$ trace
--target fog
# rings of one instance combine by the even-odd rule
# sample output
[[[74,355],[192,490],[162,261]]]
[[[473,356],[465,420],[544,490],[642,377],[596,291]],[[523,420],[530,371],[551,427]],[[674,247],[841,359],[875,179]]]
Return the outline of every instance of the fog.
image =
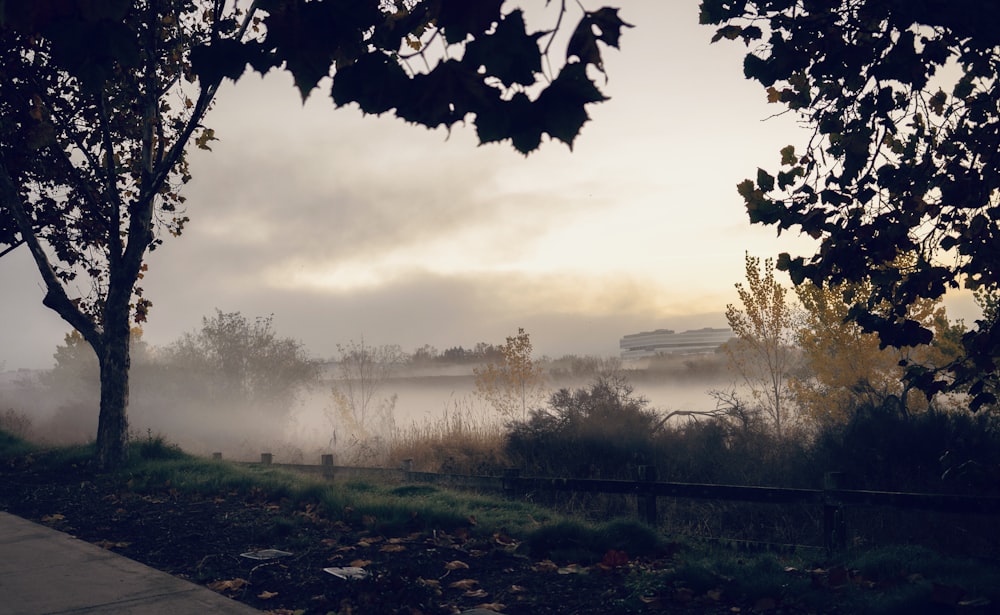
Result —
[[[299,387],[292,399],[262,402],[231,396],[186,372],[140,365],[133,368],[129,416],[132,438],[162,437],[189,452],[202,455],[220,452],[228,459],[253,460],[262,452],[271,452],[277,461],[315,461],[321,453],[333,452],[341,463],[355,460],[359,440],[383,440],[429,430],[457,417],[474,425],[502,425],[504,421],[476,392],[473,365],[455,365],[418,369],[401,369],[381,383],[374,400],[379,409],[361,426],[339,407],[333,391],[339,384],[335,374],[328,373],[307,387]],[[96,434],[98,407],[96,373],[68,377],[49,371],[22,371],[0,373],[0,415],[6,414],[8,424],[15,417],[26,418],[31,428],[21,426],[33,440],[55,444],[92,441]],[[695,366],[694,373],[684,373],[679,362],[672,371],[654,371],[641,364],[624,370],[637,395],[648,400],[648,407],[664,413],[674,410],[712,410],[716,403],[707,391],[729,385],[720,357],[714,357],[709,368]],[[551,365],[544,384],[545,396],[560,388],[585,388],[594,378],[567,375]]]

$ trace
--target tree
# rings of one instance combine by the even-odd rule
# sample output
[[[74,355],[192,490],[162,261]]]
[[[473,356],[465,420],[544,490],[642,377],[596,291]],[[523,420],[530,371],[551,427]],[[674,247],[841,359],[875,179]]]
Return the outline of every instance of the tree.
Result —
[[[1000,50],[995,25],[1000,15],[1000,5],[966,0],[814,2],[702,0],[700,22],[719,26],[713,39],[741,39],[751,48],[744,61],[745,74],[766,88],[768,101],[785,106],[812,127],[812,136],[803,152],[790,145],[781,150],[781,170],[773,174],[762,169],[738,186],[752,223],[775,225],[779,232],[797,227],[821,242],[813,257],[780,255],[777,266],[788,271],[795,285],[808,279],[817,285],[870,282],[872,291],[866,301],[854,301],[848,315],[866,331],[877,332],[883,345],[900,347],[929,342],[935,333],[907,315],[907,307],[920,299],[938,300],[948,289],[965,288],[995,292],[1000,284],[1000,108],[997,90]],[[962,337],[963,356],[942,370],[908,369],[908,378],[929,393],[968,386],[973,410],[996,400],[1000,354],[1000,324],[984,317]],[[915,254],[915,263],[902,269],[889,266],[900,253]],[[886,313],[878,308],[886,303],[896,308]]]
[[[371,436],[373,431],[386,430],[394,423],[393,412],[398,395],[382,397],[381,392],[384,386],[403,362],[404,355],[398,345],[373,346],[365,343],[363,337],[360,342],[351,341],[345,346],[337,344],[339,355],[337,362],[339,376],[332,390],[335,405],[341,419],[350,428],[355,439],[362,440]]]
[[[817,286],[806,281],[795,288],[803,313],[803,320],[795,335],[796,342],[802,354],[803,369],[789,381],[796,403],[804,415],[819,424],[846,424],[863,407],[881,407],[893,398],[905,417],[913,410],[928,409],[929,401],[904,380],[904,369],[900,364],[913,363],[931,370],[947,364],[958,355],[960,334],[949,321],[943,307],[937,301],[921,300],[910,306],[908,317],[935,332],[933,344],[902,348],[881,347],[877,334],[863,331],[859,325],[847,317],[851,305],[844,297],[866,296],[871,292],[870,285]]]
[[[530,471],[543,474],[609,478],[634,478],[634,474],[622,476],[639,459],[650,460],[653,456],[655,438],[663,422],[655,410],[648,408],[648,401],[636,393],[622,372],[596,376],[587,387],[574,389],[562,388],[549,396],[546,407],[533,409],[529,416],[511,423],[504,442],[505,453]]]
[[[239,80],[249,66],[262,74],[276,67],[289,70],[304,98],[333,73],[332,97],[337,107],[356,102],[366,114],[394,110],[398,118],[427,127],[450,126],[472,115],[481,143],[509,141],[524,154],[538,148],[544,133],[571,146],[587,118],[586,105],[605,100],[588,73],[590,66],[603,71],[600,44],[617,46],[624,23],[611,8],[583,12],[570,38],[565,61],[557,74],[546,74],[552,45],[567,8],[561,3],[554,29],[528,33],[521,9],[503,10],[503,0],[470,3],[453,0],[346,1],[342,0],[256,0],[247,8],[222,0],[37,0],[0,3],[0,256],[26,244],[47,290],[43,303],[67,321],[95,351],[100,369],[101,395],[96,458],[102,467],[119,466],[128,456],[129,322],[144,322],[151,306],[138,283],[146,273],[145,254],[161,245],[165,236],[181,234],[187,221],[179,188],[190,179],[185,153],[190,145],[208,149],[215,132],[202,124],[223,79]]]
[[[745,257],[747,286],[737,282],[736,286],[743,308],[727,304],[726,318],[737,339],[726,343],[726,351],[730,359],[730,364],[740,376],[756,401],[773,423],[776,435],[781,438],[789,418],[789,401],[788,376],[795,359],[793,345],[794,318],[793,307],[786,299],[787,290],[775,280],[773,259],[765,259],[762,270],[759,258],[750,256],[748,252]]]
[[[318,363],[308,356],[303,344],[296,339],[279,337],[273,329],[273,316],[257,317],[252,322],[239,312],[225,313],[217,309],[213,318],[203,317],[201,329],[195,333],[187,333],[164,351],[163,366],[185,374],[188,389],[193,388],[193,382],[200,382],[210,399],[243,404],[272,415],[283,416],[287,415],[299,389],[315,382],[318,377]]]
[[[527,418],[529,406],[540,401],[544,394],[543,388],[544,380],[541,366],[532,357],[532,346],[529,334],[519,327],[517,335],[507,337],[504,345],[500,347],[501,358],[489,362],[482,366],[474,368],[476,393],[490,404],[500,415],[513,420],[520,414],[522,421]]]
[[[74,330],[65,335],[63,344],[57,346],[53,356],[55,363],[52,369],[44,378],[50,381],[77,381],[90,385],[96,384],[98,380],[99,370],[98,362],[93,350],[79,332]],[[133,363],[149,364],[153,361],[153,351],[143,339],[143,329],[137,326],[130,330],[130,354]]]

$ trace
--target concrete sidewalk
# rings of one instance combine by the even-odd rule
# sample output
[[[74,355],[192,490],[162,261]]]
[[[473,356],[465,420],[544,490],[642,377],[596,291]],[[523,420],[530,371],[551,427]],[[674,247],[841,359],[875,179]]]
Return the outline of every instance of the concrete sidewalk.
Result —
[[[94,614],[149,615],[186,615],[190,614],[259,615],[259,611],[200,586],[172,576],[65,534],[0,511],[0,615]]]

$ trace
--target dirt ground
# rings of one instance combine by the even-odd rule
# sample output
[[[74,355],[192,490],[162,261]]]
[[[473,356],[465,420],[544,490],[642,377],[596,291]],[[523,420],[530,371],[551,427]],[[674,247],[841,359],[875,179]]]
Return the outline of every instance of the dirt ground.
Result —
[[[661,596],[635,596],[627,580],[634,569],[669,565],[669,559],[633,561],[625,553],[609,553],[604,563],[587,567],[520,555],[515,540],[500,534],[487,535],[462,528],[451,533],[418,531],[389,536],[372,531],[372,519],[360,515],[350,523],[331,519],[312,506],[295,509],[287,502],[271,501],[261,493],[184,494],[165,486],[156,492],[136,493],[118,479],[97,475],[85,466],[53,474],[24,458],[0,464],[0,509],[42,523],[163,571],[196,582],[266,612],[281,614],[451,614],[478,607],[513,615],[570,613],[599,614],[667,609],[671,612],[732,612],[733,604],[722,604],[718,596],[699,598],[684,592]],[[325,570],[342,568],[363,570],[364,579],[344,579]],[[242,555],[272,548],[286,553],[272,559],[254,559]]]

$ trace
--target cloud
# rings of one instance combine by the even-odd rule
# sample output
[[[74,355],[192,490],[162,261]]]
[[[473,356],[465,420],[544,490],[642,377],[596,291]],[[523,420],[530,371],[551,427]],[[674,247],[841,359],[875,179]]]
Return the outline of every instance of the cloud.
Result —
[[[406,351],[427,344],[442,348],[460,345],[469,346],[481,341],[497,343],[523,326],[533,334],[538,352],[551,355],[572,354],[616,354],[619,337],[634,330],[661,326],[684,327],[677,322],[697,321],[696,326],[718,326],[725,323],[720,310],[713,308],[712,297],[704,297],[704,303],[689,294],[671,295],[648,280],[608,276],[604,278],[550,274],[546,275],[490,271],[446,275],[412,268],[368,286],[349,289],[310,287],[277,288],[261,284],[218,290],[209,277],[188,285],[167,279],[163,284],[173,292],[158,293],[153,283],[148,284],[155,308],[147,329],[147,339],[154,344],[166,344],[182,332],[199,326],[201,316],[211,314],[213,310],[240,311],[246,316],[275,315],[275,329],[281,334],[302,340],[316,356],[332,356],[337,344],[362,337],[376,344],[400,344]]]

